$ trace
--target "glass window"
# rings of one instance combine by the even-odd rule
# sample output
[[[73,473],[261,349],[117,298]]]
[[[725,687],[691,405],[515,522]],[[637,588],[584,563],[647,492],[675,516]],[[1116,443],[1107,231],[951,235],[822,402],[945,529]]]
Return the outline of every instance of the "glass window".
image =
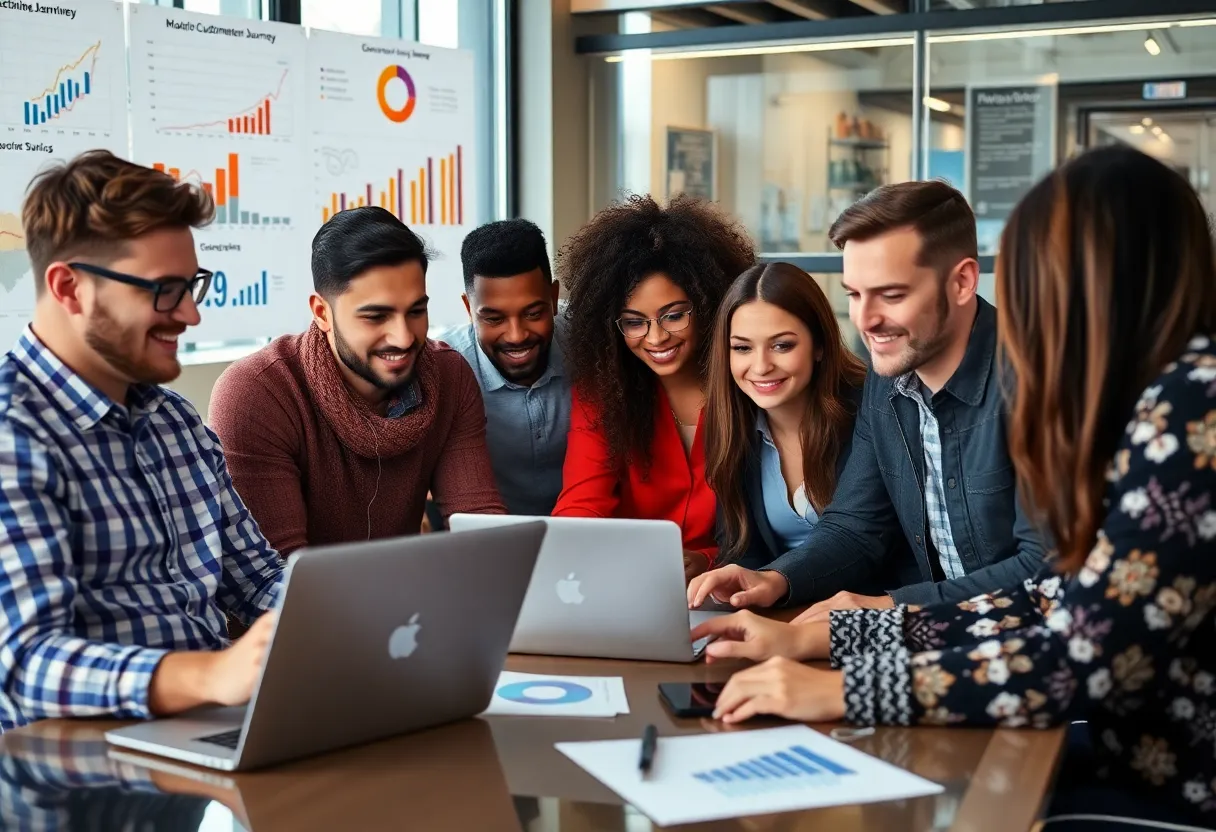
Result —
[[[834,251],[826,234],[836,216],[874,186],[911,179],[913,158],[912,99],[913,53],[911,36],[886,36],[865,41],[796,43],[762,47],[661,53],[639,50],[592,60],[593,198],[596,209],[627,193],[650,193],[663,200],[681,191],[713,198],[742,220],[764,253]],[[643,15],[624,15],[627,32],[658,30],[658,25]]]
[[[1087,148],[1117,142],[1132,144],[1170,163],[1188,177],[1209,209],[1216,208],[1212,171],[1216,164],[1216,35],[1216,19],[1149,19],[1117,23],[1012,31],[939,32],[928,35],[929,76],[925,103],[930,127],[925,163],[930,176],[945,176],[966,192],[976,212],[982,253],[995,253],[999,234],[1014,203],[1052,166]]]
[[[460,0],[418,0],[418,38],[419,42],[434,46],[457,49],[460,45]],[[471,1],[465,0],[466,5]]]
[[[302,0],[301,11],[301,22],[305,26],[350,34],[380,36],[398,36],[400,32],[394,31],[384,32],[384,0]]]

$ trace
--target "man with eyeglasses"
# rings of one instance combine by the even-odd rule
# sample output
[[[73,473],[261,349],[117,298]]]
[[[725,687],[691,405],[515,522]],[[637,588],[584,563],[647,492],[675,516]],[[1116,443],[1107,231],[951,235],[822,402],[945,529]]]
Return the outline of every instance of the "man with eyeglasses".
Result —
[[[200,319],[198,308],[211,274],[199,268],[191,229],[211,221],[213,202],[203,191],[103,151],[92,151],[41,172],[32,183],[23,207],[23,226],[38,295],[33,320],[0,364],[0,731],[42,718],[104,716],[138,718],[174,714],[202,705],[239,705],[248,700],[268,643],[273,607],[282,575],[279,560],[233,489],[218,440],[187,401],[160,386],[179,375],[178,338]],[[252,628],[230,645],[225,613]]]

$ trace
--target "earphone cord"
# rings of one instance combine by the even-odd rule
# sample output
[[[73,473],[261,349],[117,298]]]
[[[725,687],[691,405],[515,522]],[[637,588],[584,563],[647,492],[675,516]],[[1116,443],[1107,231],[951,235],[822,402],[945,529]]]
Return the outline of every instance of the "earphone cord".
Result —
[[[378,494],[378,487],[381,476],[382,468],[382,463],[378,445],[378,435],[371,419],[365,416],[367,422],[373,436],[377,465],[377,473],[372,494],[367,507],[367,535],[366,539],[370,541],[372,528],[371,513],[372,506]]]

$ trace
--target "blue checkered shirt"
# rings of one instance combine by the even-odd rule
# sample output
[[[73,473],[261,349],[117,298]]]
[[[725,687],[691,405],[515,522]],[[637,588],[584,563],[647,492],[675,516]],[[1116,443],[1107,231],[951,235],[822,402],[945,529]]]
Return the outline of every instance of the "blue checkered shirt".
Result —
[[[278,559],[232,486],[218,440],[186,399],[154,385],[132,387],[127,407],[116,404],[67,367],[28,328],[0,364],[0,646],[0,730],[43,718],[111,715],[126,718],[147,718],[149,684],[158,662],[168,651],[218,649],[228,645],[225,610],[247,624],[273,606],[283,573]]]
[[[925,398],[926,391],[916,372],[909,372],[898,378],[895,385],[898,392],[915,402],[918,407],[920,432],[925,460],[924,493],[930,538],[937,552],[940,565],[947,579],[953,579],[965,576],[966,572],[955,544],[946,505],[942,456],[939,425],[936,417]]]

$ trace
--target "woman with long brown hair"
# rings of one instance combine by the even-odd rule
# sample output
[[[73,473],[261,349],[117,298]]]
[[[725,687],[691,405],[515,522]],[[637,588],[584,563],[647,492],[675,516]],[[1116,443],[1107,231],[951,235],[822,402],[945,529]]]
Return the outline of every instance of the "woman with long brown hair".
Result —
[[[1072,719],[1086,719],[1092,747],[1065,761],[1063,785],[1091,787],[1094,775],[1103,781],[1101,808],[1169,822],[1216,818],[1216,650],[1211,646],[1216,609],[1216,260],[1207,214],[1187,181],[1165,165],[1129,147],[1110,147],[1090,152],[1068,163],[1034,187],[1013,212],[1003,234],[996,274],[1000,338],[1012,372],[1009,440],[1014,467],[1030,508],[1058,546],[1056,562],[1036,580],[954,606],[832,612],[830,624],[782,625],[744,613],[713,621],[692,635],[722,637],[706,651],[715,656],[831,658],[839,670],[826,672],[779,658],[736,675],[718,699],[718,714],[732,723],[763,712],[799,719],[912,724],[1046,727]]]
[[[813,278],[795,266],[781,262],[756,265],[734,280],[719,309],[713,337],[706,416],[706,478],[719,500],[719,563],[733,562],[754,570],[766,565],[779,555],[801,544],[832,498],[839,474],[848,457],[854,420],[865,375],[865,365],[846,348],[828,298]]]

